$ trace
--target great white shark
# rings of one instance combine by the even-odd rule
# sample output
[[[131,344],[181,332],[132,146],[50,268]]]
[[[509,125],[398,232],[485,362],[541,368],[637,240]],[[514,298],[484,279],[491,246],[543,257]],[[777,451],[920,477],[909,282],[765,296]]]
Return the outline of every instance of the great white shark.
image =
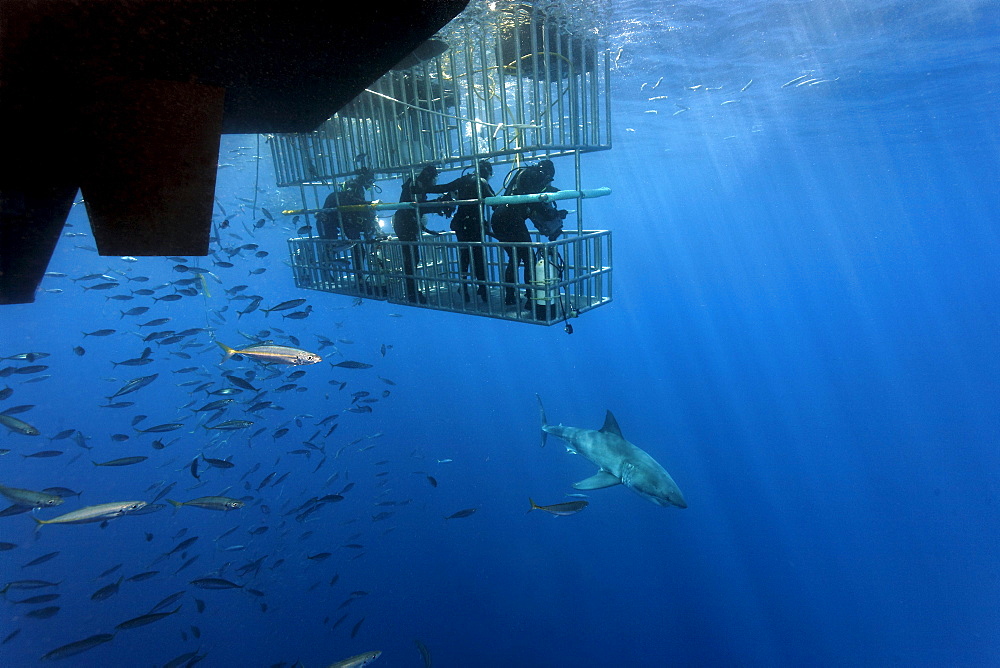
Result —
[[[547,434],[552,434],[566,442],[567,450],[574,454],[580,454],[599,468],[598,473],[573,485],[576,489],[585,490],[599,489],[621,484],[648,500],[661,506],[688,507],[683,494],[668,472],[647,453],[624,438],[612,412],[608,409],[604,424],[600,430],[548,424],[540,396],[536,395],[541,415],[542,443],[544,447]]]

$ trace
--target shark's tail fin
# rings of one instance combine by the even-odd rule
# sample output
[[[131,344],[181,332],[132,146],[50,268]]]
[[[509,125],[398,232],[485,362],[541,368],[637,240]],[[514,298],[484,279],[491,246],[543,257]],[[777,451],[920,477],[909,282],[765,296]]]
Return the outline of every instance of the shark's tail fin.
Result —
[[[538,401],[540,411],[541,429],[541,447],[545,447],[548,433],[545,431],[545,427],[547,424],[547,420],[545,414],[544,408],[540,396],[536,393],[536,398]]]

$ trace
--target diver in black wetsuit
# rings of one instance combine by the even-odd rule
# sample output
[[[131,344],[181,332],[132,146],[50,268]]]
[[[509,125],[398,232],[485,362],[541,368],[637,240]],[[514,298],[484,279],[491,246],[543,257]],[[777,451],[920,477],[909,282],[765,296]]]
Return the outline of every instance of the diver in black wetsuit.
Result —
[[[374,240],[382,236],[377,226],[375,212],[371,210],[346,212],[334,211],[324,211],[317,214],[317,224],[319,236],[329,239],[345,238],[356,240]],[[369,167],[363,167],[356,176],[341,184],[340,188],[329,194],[323,204],[323,209],[335,209],[339,206],[368,204],[369,200],[365,196],[366,191],[374,186],[375,174]]]
[[[418,241],[422,230],[430,232],[423,222],[423,214],[430,212],[445,215],[452,207],[445,206],[440,208],[400,209],[395,212],[392,219],[393,230],[400,241]],[[449,191],[443,187],[435,185],[439,170],[433,165],[428,165],[414,178],[407,179],[403,184],[399,201],[423,203],[427,201],[427,194],[444,194]],[[420,259],[418,245],[404,245],[402,250],[406,300],[413,302],[426,303],[426,298],[416,287],[416,283],[413,278],[416,266]]]
[[[456,239],[460,242],[481,244],[484,240],[484,235],[489,234],[489,221],[486,209],[483,205],[459,205],[450,226],[456,234]],[[444,186],[455,200],[468,200],[483,197],[491,197],[495,195],[487,180],[493,176],[493,167],[487,160],[480,160],[477,166],[476,172],[465,174]],[[459,271],[462,276],[474,275],[478,283],[476,291],[482,302],[488,302],[489,291],[485,284],[486,276],[485,252],[482,245],[459,248]],[[465,301],[470,301],[468,285],[463,283],[462,290]]]
[[[320,237],[326,239],[337,239],[344,238],[352,240],[375,241],[384,237],[378,227],[374,210],[354,211],[338,210],[339,206],[370,204],[365,195],[366,191],[375,186],[375,173],[370,167],[362,167],[356,176],[341,184],[339,188],[328,195],[323,205],[323,209],[332,209],[317,214],[317,230]],[[363,244],[355,244],[351,249],[352,262],[356,284],[360,292],[368,293],[372,290],[367,284],[363,275],[365,254]],[[326,261],[334,262],[337,258],[326,258]]]
[[[530,242],[531,238],[525,221],[530,218],[534,224],[552,242],[562,233],[561,221],[566,218],[567,212],[556,208],[555,203],[534,202],[522,204],[504,204],[495,208],[491,222],[494,237],[501,242]],[[504,194],[511,195],[532,194],[557,191],[551,185],[555,172],[553,163],[549,160],[542,160],[535,166],[524,167],[514,172]],[[524,264],[524,283],[531,283],[533,279],[533,261],[530,247],[505,247],[508,258],[504,278],[506,283],[515,283],[518,266]],[[515,288],[507,286],[505,290],[505,304],[509,306],[517,304]],[[531,308],[530,295],[526,295],[525,308]]]

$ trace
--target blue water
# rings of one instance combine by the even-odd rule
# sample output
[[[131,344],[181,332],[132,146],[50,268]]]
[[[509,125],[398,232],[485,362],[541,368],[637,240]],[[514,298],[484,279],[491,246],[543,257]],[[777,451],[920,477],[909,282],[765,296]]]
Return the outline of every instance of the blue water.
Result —
[[[282,259],[289,224],[284,218],[247,233],[261,213],[242,197],[274,211],[296,204],[296,192],[276,190],[268,158],[256,162],[256,136],[223,137],[217,197],[232,219],[224,244],[258,243],[268,257],[244,251],[197,295],[172,302],[106,300],[107,296],[188,277],[162,257],[129,262],[96,256],[83,205],[74,208],[64,236],[49,268],[71,278],[45,278],[36,303],[0,310],[1,355],[46,351],[47,381],[16,373],[0,381],[15,392],[0,408],[35,404],[19,416],[41,429],[42,436],[0,435],[3,485],[26,488],[67,487],[84,493],[37,517],[111,500],[151,500],[161,485],[177,482],[171,499],[226,493],[251,500],[243,510],[223,513],[186,507],[94,525],[43,526],[36,535],[29,514],[0,519],[0,539],[19,546],[0,555],[0,581],[35,578],[62,582],[54,589],[7,592],[1,622],[0,665],[29,666],[54,648],[113,628],[181,590],[180,612],[63,662],[75,666],[151,666],[197,650],[204,666],[322,665],[369,649],[384,650],[376,666],[421,666],[414,639],[427,645],[437,666],[988,666],[1000,664],[1000,484],[998,239],[1000,16],[990,2],[715,2],[665,6],[647,2],[615,2],[607,25],[614,56],[614,151],[583,156],[585,187],[612,186],[614,196],[587,204],[587,226],[614,230],[616,301],[575,321],[576,333],[439,313],[296,290]],[[178,384],[193,379],[225,384],[220,371],[253,368],[221,357],[205,332],[168,347],[140,340],[153,330],[210,327],[231,346],[266,328],[317,350],[318,335],[351,341],[321,351],[329,361],[358,360],[375,365],[363,371],[316,365],[297,383],[307,391],[272,392],[284,379],[258,380],[276,406],[251,415],[234,403],[225,418],[255,420],[252,430],[220,435],[197,427],[191,410],[214,398]],[[528,497],[554,504],[594,470],[552,438],[540,449],[535,392],[543,396],[551,421],[597,429],[611,408],[626,435],[671,471],[690,507],[660,508],[621,487],[591,492],[589,508],[569,518],[526,513]],[[305,296],[316,310],[305,320],[234,314],[248,302],[227,301],[225,289],[244,283],[267,304]],[[157,557],[193,535],[195,545],[152,566],[161,574],[95,603],[90,594],[119,577],[146,571]],[[126,380],[156,372],[160,377],[122,409],[99,408]],[[82,275],[107,272],[151,278],[106,292],[83,289]],[[312,497],[339,492],[350,481],[355,487],[299,524],[289,513]],[[265,594],[197,589],[190,580],[220,574]],[[34,607],[9,601],[60,592],[52,619],[24,617]],[[189,461],[200,452],[236,463],[231,470],[201,468],[201,486],[188,472]],[[139,413],[149,416],[139,427],[184,420],[191,427],[164,434],[137,434],[129,425]],[[380,397],[368,414],[349,413],[351,391]],[[96,468],[89,463],[138,454],[150,459],[128,468]],[[139,355],[150,344],[154,362],[137,368],[111,365]],[[48,438],[67,428],[87,435],[86,446]],[[334,412],[340,425],[328,439],[313,425]],[[266,555],[259,574],[240,577],[235,569]],[[327,449],[310,455],[289,454],[309,438]],[[256,489],[270,471],[291,474],[278,485]],[[65,452],[47,459],[20,457],[46,448]],[[142,317],[119,317],[132,306],[151,306]],[[465,507],[478,509],[470,518],[442,519]],[[35,567],[22,565],[55,550],[60,555]],[[782,86],[806,73],[820,83]],[[105,338],[81,336],[104,327],[118,330]],[[137,327],[159,316],[173,319],[161,327]]]

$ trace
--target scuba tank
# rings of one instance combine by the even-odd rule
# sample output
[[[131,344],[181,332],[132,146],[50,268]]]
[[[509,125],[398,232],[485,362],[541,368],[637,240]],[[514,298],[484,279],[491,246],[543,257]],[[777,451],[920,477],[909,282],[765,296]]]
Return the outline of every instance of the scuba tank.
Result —
[[[550,308],[554,309],[559,293],[557,285],[561,277],[563,264],[557,254],[548,254],[543,251],[536,252],[534,268],[531,283],[531,298],[538,310]],[[538,317],[543,317],[540,313]]]
[[[533,194],[541,192],[548,185],[548,181],[544,176],[540,169],[535,165],[528,165],[513,170],[504,178],[504,195],[512,195]]]

